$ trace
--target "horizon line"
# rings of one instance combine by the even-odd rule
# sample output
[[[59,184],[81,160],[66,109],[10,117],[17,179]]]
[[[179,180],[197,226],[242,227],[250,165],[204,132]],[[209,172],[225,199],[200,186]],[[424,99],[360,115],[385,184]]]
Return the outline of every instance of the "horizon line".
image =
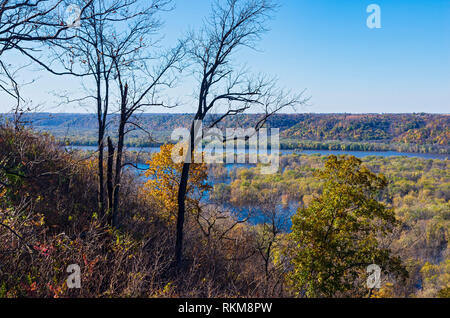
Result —
[[[329,113],[323,112],[304,112],[300,113],[276,113],[272,115],[443,115],[448,116],[450,113],[420,112],[395,112],[369,113],[371,112],[363,113],[358,113],[344,112],[340,113],[330,112]],[[60,115],[98,115],[94,112],[35,112],[29,112],[21,114],[23,115],[45,114]],[[138,115],[195,115],[195,112],[191,113],[187,112],[145,112]],[[255,113],[243,113],[238,115],[254,115],[265,114],[263,113]],[[14,115],[14,112],[0,112],[0,115]],[[111,113],[107,115],[120,115],[120,113]],[[209,114],[212,115],[221,115],[225,113],[223,113]]]

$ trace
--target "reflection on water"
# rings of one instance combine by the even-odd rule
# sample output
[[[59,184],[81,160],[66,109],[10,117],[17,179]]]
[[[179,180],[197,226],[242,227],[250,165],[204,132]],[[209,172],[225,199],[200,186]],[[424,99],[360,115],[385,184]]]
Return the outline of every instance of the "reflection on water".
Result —
[[[280,154],[283,155],[295,153],[300,154],[319,154],[325,156],[334,154],[335,155],[352,155],[356,157],[361,158],[369,156],[379,156],[386,157],[397,156],[414,157],[428,159],[435,159],[448,160],[449,154],[418,153],[412,153],[389,151],[378,152],[374,151],[350,151],[328,150],[280,150]],[[131,152],[152,153],[159,152],[161,148],[157,147],[148,147],[144,148],[130,147],[126,149]],[[96,151],[98,147],[92,146],[68,146],[67,149],[78,149],[88,151]],[[249,148],[245,149],[237,149],[236,154],[249,153]],[[254,154],[254,150],[250,152]]]

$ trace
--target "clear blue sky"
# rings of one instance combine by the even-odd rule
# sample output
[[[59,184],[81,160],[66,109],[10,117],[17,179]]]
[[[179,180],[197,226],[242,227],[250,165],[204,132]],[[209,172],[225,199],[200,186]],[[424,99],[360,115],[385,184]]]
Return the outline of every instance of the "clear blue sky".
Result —
[[[246,64],[255,72],[262,72],[278,76],[281,85],[296,90],[306,89],[311,98],[310,105],[299,110],[301,112],[350,112],[354,113],[419,112],[450,113],[450,0],[374,0],[370,1],[356,0],[281,0],[281,6],[269,26],[271,30],[261,41],[257,51],[243,50],[236,55],[240,63]],[[176,6],[175,10],[164,15],[165,25],[162,31],[165,36],[164,44],[171,44],[189,29],[196,29],[209,11],[210,0],[175,0]],[[48,110],[65,112],[86,110],[72,107],[51,108],[52,103],[47,94],[49,90],[57,88],[71,89],[67,85],[75,85],[75,82],[39,74],[42,79],[25,90],[35,102],[47,101]],[[370,29],[366,26],[367,6],[374,3],[381,7],[381,29]],[[193,84],[185,80],[175,92],[187,103],[174,111],[191,113],[194,109],[186,96],[193,92]]]

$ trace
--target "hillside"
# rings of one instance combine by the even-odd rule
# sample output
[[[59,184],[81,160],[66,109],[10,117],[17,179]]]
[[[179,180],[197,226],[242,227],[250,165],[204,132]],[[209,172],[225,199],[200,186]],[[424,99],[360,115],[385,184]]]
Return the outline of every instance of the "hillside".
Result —
[[[370,114],[353,115],[347,114],[338,114],[322,115],[306,114],[301,121],[284,132],[285,137],[307,140],[313,140],[322,141],[329,140],[352,141],[373,141],[396,142],[420,144],[434,144],[448,146],[450,141],[450,116],[446,115],[418,114],[384,114],[380,115]]]
[[[256,167],[235,167],[230,171],[223,165],[197,166],[198,178],[190,183],[194,190],[189,195],[190,209],[186,216],[185,268],[178,271],[173,269],[173,253],[177,189],[166,182],[180,176],[182,170],[170,161],[170,145],[163,146],[169,151],[154,154],[144,184],[129,170],[124,170],[122,186],[124,199],[120,203],[120,226],[114,228],[95,212],[97,203],[96,190],[97,185],[95,159],[78,152],[68,152],[49,136],[0,126],[0,252],[2,263],[0,275],[0,297],[258,297],[295,297],[295,290],[283,287],[292,284],[286,272],[293,266],[291,253],[296,251],[291,231],[293,214],[300,215],[317,204],[325,186],[334,179],[322,179],[318,173],[325,170],[336,157],[291,154],[280,157],[281,172],[273,175],[261,175]],[[386,235],[376,235],[379,246],[390,246],[384,251],[400,262],[397,269],[391,267],[382,288],[374,295],[378,297],[448,297],[449,291],[449,162],[429,159],[369,156],[361,161],[353,157],[340,158],[336,167],[342,173],[342,168],[351,163],[357,177],[369,176],[383,182],[384,191],[375,193],[380,208],[395,219]],[[374,262],[370,257],[355,273],[357,279],[352,288],[342,288],[334,295],[344,297],[368,297],[365,285],[365,266]],[[82,269],[82,289],[67,288],[67,264],[80,264]],[[358,240],[347,245],[353,254],[363,232],[354,230],[346,224],[346,231],[333,231],[334,236],[344,232]],[[300,234],[317,233],[322,246],[321,222],[311,216],[310,220],[318,231],[301,230]],[[378,218],[361,220],[362,214],[352,226],[371,222],[368,231],[375,233]],[[352,191],[363,191],[365,185],[351,185]],[[343,186],[340,182],[336,193],[341,196]],[[355,277],[347,275],[342,278],[355,282]],[[253,216],[252,220],[242,220],[243,215]],[[308,260],[303,253],[298,253],[299,259]],[[204,200],[206,192],[211,193],[210,200]],[[362,211],[369,211],[366,204],[361,204]],[[350,211],[361,205],[356,202]],[[337,254],[342,261],[347,258]],[[376,264],[384,264],[381,258]]]
[[[268,120],[267,127],[279,128],[281,133],[281,143],[284,148],[320,149],[375,150],[395,150],[415,152],[426,152],[449,153],[450,139],[450,115],[430,114],[419,114],[276,114]],[[77,145],[95,145],[97,121],[95,114],[66,114],[36,113],[24,115],[23,120],[35,130],[49,132],[59,139],[63,139]],[[177,127],[189,127],[193,114],[156,114],[145,113],[135,118],[135,122],[139,122],[140,126],[151,133],[155,142],[169,142],[171,132]],[[262,116],[258,114],[243,114],[238,118],[228,118],[220,125],[224,127],[250,127]],[[139,130],[134,130],[128,134],[128,146],[144,146],[149,144],[148,135]],[[119,115],[110,115],[110,120],[109,130],[116,130]],[[210,115],[205,121],[211,121],[218,115]]]

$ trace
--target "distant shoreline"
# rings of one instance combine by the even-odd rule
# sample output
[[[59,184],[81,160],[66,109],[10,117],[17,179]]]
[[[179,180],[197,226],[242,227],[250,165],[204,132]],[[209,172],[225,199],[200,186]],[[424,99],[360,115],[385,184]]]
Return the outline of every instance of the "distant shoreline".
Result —
[[[287,145],[281,139],[280,144],[280,150],[318,151],[335,151],[358,152],[391,152],[425,154],[450,155],[450,147],[444,147],[440,148],[436,151],[411,151],[411,145],[376,143],[372,142],[360,143],[353,143],[333,141],[324,142],[304,140],[303,143],[311,143],[311,147],[305,146]],[[125,143],[125,147],[138,148],[146,148],[159,147],[169,142],[158,142],[148,143],[144,142],[140,144],[132,143]],[[98,145],[94,142],[80,143],[74,142],[76,143],[69,143],[68,146],[81,147],[95,147]],[[433,145],[420,145],[424,146],[433,147]],[[298,142],[302,144],[302,141]],[[419,145],[414,145],[418,147]]]
[[[293,154],[306,155],[332,155],[330,154],[339,155],[353,155],[361,158],[371,156],[393,157],[398,156],[412,157],[426,159],[449,160],[450,155],[446,154],[422,153],[387,151],[367,151],[323,150],[290,149],[280,149],[281,156]],[[127,149],[127,153],[132,156],[136,156],[136,153],[140,152],[139,156],[145,156],[144,160],[137,160],[142,164],[149,159],[148,155],[158,152],[159,146],[155,146],[153,147],[131,147]],[[67,146],[84,151],[96,151],[96,146],[80,146],[71,145]],[[244,148],[239,148],[238,154],[242,152]],[[90,149],[84,149],[86,148],[92,148]]]
[[[370,151],[375,152],[392,151],[406,153],[421,153],[450,154],[450,114],[412,113],[363,113],[359,114],[341,113],[292,113],[290,114],[276,114],[269,118],[266,124],[266,128],[278,128],[280,133],[280,149],[285,150],[294,150]],[[96,130],[98,125],[95,114],[89,113],[46,113],[25,113],[22,118],[25,125],[37,131],[49,133],[62,142],[79,146],[97,146],[97,139]],[[154,147],[170,141],[170,136],[174,129],[181,127],[189,127],[193,118],[193,114],[187,113],[143,113],[136,117],[142,127],[151,134],[151,140],[148,134],[136,129],[127,136],[125,144],[129,147]],[[220,129],[231,127],[253,127],[254,123],[258,121],[260,114],[243,114],[236,117],[232,116],[222,123]],[[107,135],[114,136],[117,129],[117,113],[109,116],[109,124]],[[11,118],[13,114],[2,114],[0,118],[0,122]],[[207,122],[215,118],[216,114],[204,119]]]

